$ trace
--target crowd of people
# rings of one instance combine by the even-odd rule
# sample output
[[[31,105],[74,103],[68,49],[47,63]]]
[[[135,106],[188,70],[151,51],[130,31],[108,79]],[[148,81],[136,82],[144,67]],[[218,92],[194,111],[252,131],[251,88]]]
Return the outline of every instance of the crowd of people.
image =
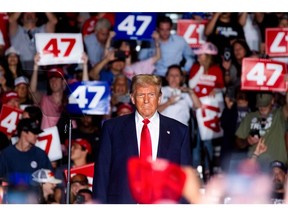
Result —
[[[288,13],[232,12],[201,13],[197,12],[177,13],[177,19],[207,21],[203,30],[204,42],[197,47],[191,47],[182,35],[176,34],[177,20],[171,19],[168,13],[155,13],[157,18],[156,25],[149,40],[119,39],[114,29],[116,13],[52,13],[19,12],[15,13],[0,13],[0,99],[1,106],[0,123],[0,203],[82,204],[87,203],[141,203],[134,195],[127,163],[134,156],[149,162],[164,159],[179,166],[179,172],[186,176],[176,200],[168,200],[168,192],[153,203],[287,203],[286,191],[288,187],[286,182],[288,159],[288,106],[287,73],[285,79],[286,91],[268,91],[242,90],[241,85],[243,59],[248,58],[269,59],[288,64],[288,56],[270,57],[265,49],[265,28],[288,28]],[[35,38],[36,33],[81,33],[83,40],[82,63],[45,65],[39,64],[40,56],[36,49]],[[68,132],[70,113],[66,108],[69,103],[67,90],[71,83],[101,81],[106,82],[110,90],[109,113],[99,115],[93,114],[81,114],[72,118],[71,138]],[[56,126],[60,142],[62,158],[52,161],[45,150],[35,145],[39,134]],[[82,173],[68,176],[64,173],[71,161],[71,168],[76,169],[94,163],[94,176],[87,176]],[[148,128],[150,138],[147,156],[142,158],[142,126]],[[155,192],[145,186],[138,187],[144,195],[153,197]],[[15,120],[15,128],[1,129]],[[8,109],[12,114],[9,120],[3,120]],[[207,120],[207,116],[213,112],[218,114]],[[260,192],[257,187],[266,188]],[[88,179],[93,177],[93,184]],[[173,190],[167,186],[166,191]]]

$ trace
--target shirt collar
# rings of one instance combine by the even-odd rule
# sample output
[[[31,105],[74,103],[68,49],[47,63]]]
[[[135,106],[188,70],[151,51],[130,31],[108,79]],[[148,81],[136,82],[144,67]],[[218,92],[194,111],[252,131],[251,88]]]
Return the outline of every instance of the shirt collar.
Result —
[[[134,112],[136,113],[136,122],[138,125],[141,121],[141,124],[144,119],[139,113],[138,111]],[[157,120],[158,118],[159,120],[159,113],[156,111],[153,116],[149,119],[151,123]]]

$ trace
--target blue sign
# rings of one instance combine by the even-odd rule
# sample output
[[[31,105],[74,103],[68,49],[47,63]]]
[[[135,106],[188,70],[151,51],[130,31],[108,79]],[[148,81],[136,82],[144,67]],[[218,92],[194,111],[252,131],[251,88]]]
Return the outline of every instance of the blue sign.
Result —
[[[156,28],[156,13],[142,13],[138,12],[140,13],[116,13],[115,17],[115,21],[114,30],[116,34],[115,38],[120,39],[142,40],[147,39],[151,39],[151,36],[153,32]]]
[[[73,114],[79,114],[100,115],[109,114],[110,110],[110,101],[111,97],[110,88],[108,82],[100,81],[86,81],[84,82],[76,82],[68,85],[69,92],[67,93],[68,97],[68,103],[66,107],[68,113]]]

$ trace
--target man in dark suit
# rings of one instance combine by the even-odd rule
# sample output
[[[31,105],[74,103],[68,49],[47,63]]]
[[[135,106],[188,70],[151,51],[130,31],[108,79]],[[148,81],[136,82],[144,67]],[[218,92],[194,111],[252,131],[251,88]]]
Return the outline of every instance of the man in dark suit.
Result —
[[[159,158],[163,158],[180,165],[192,165],[192,157],[189,136],[189,131],[187,126],[173,119],[163,116],[157,112],[157,108],[160,103],[161,93],[161,78],[154,75],[146,75],[142,74],[133,77],[131,85],[131,100],[137,110],[133,113],[105,121],[102,128],[99,153],[95,162],[93,185],[93,198],[100,203],[117,204],[131,204],[136,203],[130,192],[127,174],[127,162],[129,158],[140,155],[140,142],[141,132],[143,125],[142,120],[147,119],[151,120],[148,126],[151,135],[152,147],[152,160]]]

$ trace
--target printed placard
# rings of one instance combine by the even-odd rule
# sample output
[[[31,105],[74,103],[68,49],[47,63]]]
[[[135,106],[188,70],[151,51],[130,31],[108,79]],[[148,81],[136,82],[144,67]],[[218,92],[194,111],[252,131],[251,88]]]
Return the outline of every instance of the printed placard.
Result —
[[[138,13],[116,13],[115,17],[115,21],[114,30],[116,34],[115,38],[120,39],[131,39],[138,40],[151,39],[152,34],[156,27],[156,13],[144,13],[140,12]]]
[[[202,104],[202,107],[196,110],[196,116],[199,128],[199,129],[201,140],[210,140],[216,138],[222,137],[223,135],[223,131],[220,125],[220,118],[222,113],[224,109],[224,102],[223,95],[220,91],[220,93],[216,93],[214,97],[212,96],[207,96],[199,98]]]
[[[92,190],[93,181],[94,173],[94,163],[89,163],[89,164],[75,168],[71,168],[70,173],[71,179],[74,175],[78,174],[82,174],[86,176],[88,180],[89,185],[89,189]],[[67,168],[65,171],[64,169],[65,178],[67,182],[68,171]]]
[[[288,56],[288,28],[266,28],[265,31],[266,37],[265,44],[266,54],[272,57],[283,56]]]
[[[35,145],[44,150],[48,156],[48,157],[50,160],[51,161],[55,161],[60,159],[64,156],[62,154],[61,143],[57,126],[55,126],[53,127],[42,130],[44,131],[38,135],[37,141]]]
[[[268,91],[287,91],[287,85],[285,79],[287,72],[287,67],[285,63],[271,60],[271,59],[244,58],[242,64],[241,87],[241,89],[245,90]]]
[[[190,46],[192,48],[198,48],[206,41],[206,37],[204,34],[205,27],[208,21],[207,20],[203,20],[199,21],[195,20],[179,19],[177,23],[177,34],[183,37]]]
[[[68,85],[69,89],[68,96],[68,104],[66,107],[68,112],[74,114],[84,114],[97,115],[108,114],[110,111],[110,99],[111,97],[110,88],[107,82],[101,81],[85,81],[81,82],[75,82]]]
[[[18,123],[22,116],[23,110],[15,108],[10,107],[4,104],[2,107],[0,117],[0,131],[7,135],[8,136],[12,136],[16,131]]]
[[[36,49],[40,56],[40,61],[37,63],[40,65],[45,65],[66,64],[79,63],[83,63],[82,56],[84,51],[83,47],[82,34],[78,33],[36,33],[35,36]]]

